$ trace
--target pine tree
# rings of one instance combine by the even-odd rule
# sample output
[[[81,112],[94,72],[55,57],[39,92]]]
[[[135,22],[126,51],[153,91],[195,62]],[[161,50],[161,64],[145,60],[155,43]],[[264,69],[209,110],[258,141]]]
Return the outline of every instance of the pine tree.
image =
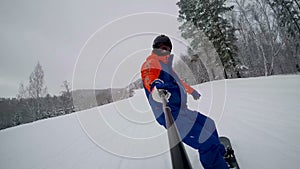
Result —
[[[291,36],[296,38],[300,38],[300,6],[299,2],[296,1],[298,0],[267,0],[268,4],[270,5],[276,16],[279,24],[279,26],[283,27]]]
[[[237,69],[239,62],[237,58],[237,48],[235,44],[236,40],[234,33],[235,31],[234,27],[230,25],[226,18],[224,16],[225,13],[232,10],[233,6],[228,7],[224,6],[226,0],[181,0],[176,4],[180,7],[179,14],[179,19],[186,22],[190,22],[198,29],[204,32],[204,33],[212,43],[217,52],[224,67],[225,78],[229,78],[228,75],[232,74],[231,76],[241,77],[239,70]]]
[[[205,73],[209,73],[208,74],[210,80],[223,79],[224,77],[224,70],[217,53],[213,45],[212,44],[204,34],[203,32],[198,29],[190,22],[182,22],[181,20],[182,24],[179,28],[181,32],[181,36],[186,39],[190,42],[190,46],[187,51],[188,51],[188,56],[186,56],[191,58],[189,59],[192,64],[187,64],[190,68],[193,64],[193,66],[200,67],[198,68],[203,67],[202,64],[203,63],[205,67]],[[202,74],[201,70],[194,70],[196,71],[192,73],[202,76]],[[202,77],[198,79],[197,80],[198,83],[202,81],[203,77]],[[184,59],[181,60],[185,61]]]

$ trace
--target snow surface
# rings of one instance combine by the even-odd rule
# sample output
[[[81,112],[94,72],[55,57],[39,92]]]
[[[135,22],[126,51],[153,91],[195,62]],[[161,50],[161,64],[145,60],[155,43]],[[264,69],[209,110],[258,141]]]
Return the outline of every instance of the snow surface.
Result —
[[[154,169],[166,169],[171,168],[171,164],[166,134],[166,130],[156,123],[146,99],[143,90],[138,90],[134,97],[99,107],[64,116],[39,121],[0,131],[0,169],[7,169],[97,169]],[[264,169],[298,168],[298,164],[300,152],[300,136],[299,132],[300,126],[300,75],[291,75],[287,76],[280,76],[216,81],[195,86],[203,96],[199,101],[195,101],[189,96],[188,106],[192,109],[196,109],[216,120],[219,134],[230,137],[240,165],[241,169],[251,169],[255,168]],[[186,146],[191,161],[194,168],[201,168],[197,151]]]

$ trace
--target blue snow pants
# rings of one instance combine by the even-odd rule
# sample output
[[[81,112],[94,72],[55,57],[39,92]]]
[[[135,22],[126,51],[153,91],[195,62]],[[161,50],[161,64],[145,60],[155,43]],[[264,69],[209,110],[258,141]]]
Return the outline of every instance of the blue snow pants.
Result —
[[[200,158],[200,162],[205,169],[229,169],[223,157],[226,151],[223,145],[220,143],[219,138],[214,121],[210,118],[196,111],[189,110],[188,108],[181,108],[180,112],[175,120],[180,136],[183,142],[192,147],[198,150]]]

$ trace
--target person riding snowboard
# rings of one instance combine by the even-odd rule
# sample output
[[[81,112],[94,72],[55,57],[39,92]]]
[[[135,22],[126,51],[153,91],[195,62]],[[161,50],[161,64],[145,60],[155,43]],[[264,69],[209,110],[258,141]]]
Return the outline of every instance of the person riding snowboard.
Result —
[[[199,112],[188,109],[187,104],[187,93],[192,95],[195,100],[199,99],[201,95],[197,91],[181,80],[172,68],[173,55],[171,54],[172,48],[171,40],[165,35],[160,35],[154,39],[152,47],[154,48],[141,67],[141,75],[145,92],[151,108],[158,123],[166,128],[166,123],[164,113],[163,111],[162,98],[160,98],[159,90],[165,90],[166,92],[167,105],[170,109],[182,141],[193,148],[198,150],[202,166],[206,169],[229,169],[223,157],[226,151],[223,145],[220,143],[218,133],[214,121],[210,118],[204,115]]]

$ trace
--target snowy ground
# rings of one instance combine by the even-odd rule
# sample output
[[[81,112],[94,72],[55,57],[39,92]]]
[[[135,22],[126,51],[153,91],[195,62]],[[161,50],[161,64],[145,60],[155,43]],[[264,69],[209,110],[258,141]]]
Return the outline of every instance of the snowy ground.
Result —
[[[103,106],[68,115],[36,122],[0,131],[0,169],[6,169],[96,169],[141,169],[162,169],[171,168],[171,164],[165,130],[155,122],[142,90],[136,92],[136,95],[132,98]],[[188,106],[192,109],[196,109],[215,119],[220,135],[225,135],[231,138],[241,169],[251,169],[255,168],[264,169],[298,168],[298,164],[300,152],[300,137],[299,133],[300,127],[300,75],[291,75],[289,76],[280,76],[219,81],[203,84],[196,87],[202,95],[201,101],[194,101],[190,96]],[[186,147],[194,168],[201,168],[197,152],[190,148]]]

